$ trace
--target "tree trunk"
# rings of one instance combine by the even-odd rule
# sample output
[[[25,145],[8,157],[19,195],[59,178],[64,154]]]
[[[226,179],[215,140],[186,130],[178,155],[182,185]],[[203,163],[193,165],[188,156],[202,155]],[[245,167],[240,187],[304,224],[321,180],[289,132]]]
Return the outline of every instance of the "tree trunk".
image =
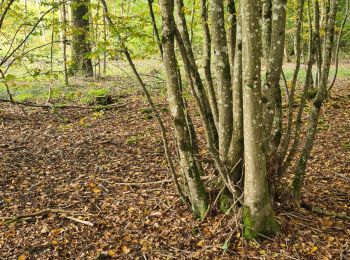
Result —
[[[272,0],[272,15],[270,39],[267,64],[266,77],[266,81],[262,90],[263,100],[263,113],[265,148],[268,151],[270,147],[270,141],[272,141],[271,150],[277,147],[281,134],[281,130],[280,128],[282,108],[280,101],[280,84],[279,86],[283,62],[283,56],[285,36],[286,10],[286,0]]]
[[[212,34],[215,62],[217,77],[218,99],[218,105],[219,121],[218,125],[219,143],[219,148],[221,159],[225,162],[231,141],[233,123],[232,122],[232,100],[231,77],[226,33],[225,28],[224,9],[223,0],[211,0],[211,4]]]
[[[293,194],[296,199],[299,200],[305,174],[306,167],[313,145],[316,133],[320,111],[324,100],[326,98],[327,92],[328,80],[333,48],[335,25],[335,20],[337,12],[338,6],[338,0],[330,0],[330,4],[327,21],[326,28],[325,36],[325,40],[323,48],[323,60],[320,81],[320,85],[316,96],[313,102],[312,108],[310,114],[309,120],[309,124],[306,141],[305,145],[300,157],[293,182]]]
[[[72,38],[72,58],[70,70],[71,74],[76,75],[82,75],[88,77],[93,77],[93,68],[91,56],[91,44],[89,41],[89,33],[90,29],[89,24],[89,0],[74,0],[71,2],[72,22],[72,31],[73,29]]]
[[[193,213],[195,218],[204,218],[208,209],[208,195],[200,178],[200,173],[196,163],[190,138],[189,128],[186,122],[186,116],[184,112],[184,106],[182,98],[182,93],[180,93],[178,83],[179,82],[174,47],[174,35],[175,33],[173,12],[174,8],[174,0],[162,0],[160,4],[163,21],[163,40],[162,38],[164,56],[163,57],[163,61],[165,68],[167,83],[167,88],[169,104],[175,128],[175,134],[177,141],[177,145],[179,153],[181,170],[185,178],[185,182],[187,183]]]
[[[263,148],[262,114],[261,97],[261,52],[260,27],[259,22],[261,6],[258,1],[252,0],[242,0],[242,24],[243,46],[243,91],[244,147],[245,167],[244,190],[244,209],[243,213],[244,235],[247,239],[251,239],[259,237],[259,235],[264,235],[276,232],[280,227],[275,219],[269,192],[268,183],[266,179],[266,163],[265,152]]]
[[[67,59],[67,44],[66,46],[67,40],[67,34],[66,36],[67,28],[67,19],[66,15],[67,13],[66,6],[65,2],[63,2],[61,7],[59,16],[60,20],[61,27],[60,32],[60,37],[62,54],[63,62],[63,66],[64,80],[65,86],[68,86],[69,84],[68,78]]]
[[[218,129],[218,108],[215,90],[214,89],[211,68],[211,39],[210,32],[208,24],[208,12],[207,1],[205,0],[201,0],[201,14],[202,26],[204,34],[204,44],[203,48],[204,54],[204,65],[203,63],[204,71],[204,76],[205,78],[207,91],[212,112],[215,124],[217,129]]]

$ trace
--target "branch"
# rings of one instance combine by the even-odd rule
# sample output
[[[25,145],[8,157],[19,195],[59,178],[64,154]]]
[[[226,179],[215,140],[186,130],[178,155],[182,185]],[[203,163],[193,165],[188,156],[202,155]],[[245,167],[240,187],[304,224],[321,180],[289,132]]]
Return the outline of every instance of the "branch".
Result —
[[[87,213],[74,211],[59,209],[46,209],[32,213],[24,214],[20,215],[0,217],[0,220],[10,220],[11,222],[26,218],[31,218],[39,216],[50,213],[63,214],[80,214],[78,215],[89,214]]]
[[[127,104],[122,104],[118,105],[114,104],[115,105],[97,106],[86,106],[66,105],[57,105],[51,104],[53,105],[43,104],[38,104],[27,102],[13,101],[5,99],[1,99],[0,97],[0,103],[9,103],[17,105],[21,105],[30,107],[43,108],[51,109],[55,108],[62,109],[85,109],[89,110],[100,109],[106,109],[121,108],[127,106]]]
[[[24,52],[19,56],[17,56],[12,60],[11,61],[8,65],[4,72],[5,75],[13,63],[17,60],[22,58],[27,54],[30,52],[40,48],[42,48],[51,44],[56,43],[62,42],[63,41],[55,40],[57,41],[52,41],[48,43],[40,45],[41,46],[37,46],[30,49],[25,52]]]
[[[7,5],[4,11],[0,17],[0,30],[2,27],[2,25],[5,17],[10,8],[14,1],[15,0],[10,0]]]
[[[51,9],[46,10],[34,25],[31,30],[22,41],[18,44],[16,48],[14,48],[12,52],[5,57],[4,57],[0,63],[0,66],[4,64],[9,58],[13,56],[16,51],[24,44],[33,33],[39,24],[43,19],[46,15],[47,14],[51,12],[51,11],[57,7],[56,5],[50,8]]]
[[[113,185],[128,186],[143,186],[159,184],[168,183],[174,181],[170,179],[166,179],[166,180],[155,181],[151,182],[129,182],[131,183],[123,182],[113,182]]]
[[[345,26],[350,13],[349,6],[349,0],[346,0],[346,6],[345,15],[341,25],[337,41],[335,59],[336,59],[335,64],[336,68],[335,69],[335,73],[333,77],[333,79],[330,85],[327,90],[327,92],[330,92],[334,85],[338,74],[339,61],[340,43],[341,38],[342,38]]]
[[[301,206],[306,209],[319,214],[330,216],[338,218],[343,219],[350,221],[350,216],[349,216],[345,214],[338,213],[331,211],[324,210],[320,208],[316,207],[313,206],[305,203],[302,203]]]

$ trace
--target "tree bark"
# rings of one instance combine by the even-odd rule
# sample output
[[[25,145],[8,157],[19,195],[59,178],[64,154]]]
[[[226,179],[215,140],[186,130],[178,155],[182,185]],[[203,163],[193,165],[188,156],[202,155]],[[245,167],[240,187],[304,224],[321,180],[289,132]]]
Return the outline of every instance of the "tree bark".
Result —
[[[91,56],[91,44],[89,41],[89,33],[90,29],[89,24],[89,0],[74,0],[71,2],[72,24],[73,33],[72,36],[72,58],[70,70],[71,74],[76,75],[82,75],[86,77],[93,77],[93,68]]]
[[[263,99],[262,97],[263,107],[263,114],[265,147],[266,151],[273,150],[277,147],[281,133],[281,122],[282,110],[280,94],[281,92],[279,84],[280,80],[283,62],[283,56],[285,36],[286,10],[286,0],[272,0],[272,15],[270,40],[270,44],[268,53],[268,57],[266,75],[266,81],[262,91]]]
[[[243,46],[243,100],[244,148],[245,166],[244,189],[244,209],[243,214],[244,234],[245,238],[250,239],[256,238],[260,235],[264,235],[276,232],[280,228],[275,219],[270,197],[268,185],[266,178],[266,160],[265,156],[262,126],[261,85],[261,50],[260,29],[259,20],[261,7],[259,2],[254,0],[242,0],[242,24]]]
[[[309,121],[309,125],[307,135],[306,142],[300,157],[295,174],[293,181],[293,194],[296,199],[299,200],[305,174],[306,167],[313,145],[317,129],[318,121],[321,107],[326,97],[327,93],[328,80],[333,48],[335,25],[335,20],[337,12],[338,6],[338,0],[330,0],[330,4],[329,11],[327,14],[328,18],[327,20],[324,45],[323,52],[323,61],[320,80],[320,85],[316,96],[313,102],[312,108],[310,114]]]
[[[211,69],[211,37],[209,28],[208,23],[208,13],[207,0],[201,0],[201,14],[202,26],[204,34],[204,43],[203,47],[204,55],[204,65],[203,63],[204,70],[204,74],[208,96],[213,116],[216,127],[218,130],[218,107],[217,103],[216,94],[214,88]]]
[[[218,97],[218,108],[219,120],[218,124],[219,144],[219,148],[221,159],[225,162],[231,141],[233,124],[232,121],[232,98],[231,79],[229,59],[226,33],[225,28],[224,9],[223,0],[211,0],[211,4],[212,34],[217,79]]]
[[[182,99],[182,93],[179,92],[177,65],[174,47],[174,35],[175,33],[173,12],[174,8],[174,0],[162,0],[160,2],[161,12],[163,20],[163,36],[162,40],[164,56],[163,57],[163,61],[165,68],[167,83],[167,90],[170,109],[174,124],[178,150],[179,152],[181,170],[185,178],[188,188],[193,213],[195,218],[204,218],[208,209],[208,195],[200,178],[200,174],[196,163],[190,139],[189,127],[186,123],[186,117],[184,113],[184,105]]]

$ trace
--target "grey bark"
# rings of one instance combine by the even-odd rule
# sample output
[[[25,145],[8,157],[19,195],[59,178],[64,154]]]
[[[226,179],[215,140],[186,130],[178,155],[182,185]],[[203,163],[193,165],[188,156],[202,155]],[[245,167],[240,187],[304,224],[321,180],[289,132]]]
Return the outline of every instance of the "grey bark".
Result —
[[[68,72],[67,63],[67,32],[67,19],[66,15],[67,13],[66,6],[65,2],[63,2],[60,11],[60,16],[59,14],[61,26],[60,33],[61,46],[63,62],[64,83],[67,87],[69,84]]]
[[[244,210],[243,214],[244,236],[248,239],[257,238],[260,234],[264,235],[276,232],[278,228],[278,224],[275,220],[268,187],[266,167],[266,160],[264,148],[264,138],[262,129],[263,123],[261,100],[261,47],[259,17],[260,17],[261,7],[259,2],[254,0],[242,0],[242,24],[243,46],[243,99],[244,149],[245,165],[244,188]]]
[[[282,111],[280,94],[281,92],[279,83],[280,81],[283,62],[283,56],[285,36],[286,10],[286,0],[273,0],[272,5],[271,38],[267,64],[266,77],[266,81],[262,90],[263,113],[265,148],[268,151],[274,150],[278,145],[281,132]]]
[[[310,113],[308,130],[305,145],[301,154],[293,181],[293,194],[297,200],[300,199],[301,187],[302,189],[305,173],[306,167],[313,145],[317,129],[318,121],[320,112],[323,102],[326,97],[327,92],[328,80],[332,54],[334,38],[335,22],[338,6],[338,0],[330,0],[330,4],[329,11],[327,14],[328,19],[327,19],[324,45],[323,50],[323,61],[320,80],[320,85],[316,96],[313,102],[312,108]]]
[[[215,63],[217,77],[218,99],[218,109],[219,119],[218,123],[219,147],[220,155],[223,161],[225,162],[231,141],[232,131],[232,96],[231,81],[230,66],[229,62],[227,40],[225,28],[224,9],[223,0],[211,0],[211,6],[212,34]]]
[[[184,113],[184,105],[181,97],[182,93],[179,93],[178,82],[177,63],[174,48],[174,44],[175,24],[173,15],[174,5],[174,0],[162,0],[160,3],[163,22],[163,36],[162,40],[164,56],[163,57],[163,61],[165,68],[167,83],[167,90],[170,109],[174,124],[178,150],[179,150],[180,161],[180,165],[182,172],[185,176],[188,187],[192,209],[194,216],[198,218],[204,218],[208,208],[208,195],[200,178],[200,174],[195,161],[195,158],[190,140],[188,125],[186,123],[186,117]]]
[[[218,128],[218,107],[217,103],[216,94],[214,88],[211,69],[211,37],[209,28],[208,23],[208,12],[207,1],[205,0],[201,0],[201,14],[202,26],[204,34],[204,42],[203,46],[204,58],[204,65],[203,63],[204,71],[204,75],[206,83],[206,87],[211,108],[216,128]]]

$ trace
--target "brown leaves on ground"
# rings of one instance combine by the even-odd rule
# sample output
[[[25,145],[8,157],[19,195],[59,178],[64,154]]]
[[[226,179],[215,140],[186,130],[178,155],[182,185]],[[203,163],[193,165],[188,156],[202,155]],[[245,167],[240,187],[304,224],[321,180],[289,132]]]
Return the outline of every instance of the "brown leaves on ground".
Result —
[[[95,112],[78,110],[51,112],[40,109],[25,109],[25,114],[19,107],[2,105],[0,116],[0,216],[10,216],[52,208],[64,209],[79,212],[79,214],[47,214],[10,223],[0,222],[0,259],[137,259],[172,259],[187,258],[210,259],[270,258],[283,259],[332,259],[349,257],[350,225],[345,220],[313,213],[305,210],[296,211],[277,209],[277,216],[283,227],[283,233],[262,242],[247,242],[242,239],[239,215],[226,217],[219,213],[212,213],[203,223],[193,220],[190,211],[179,201],[172,184],[167,182],[143,186],[116,185],[117,183],[158,181],[170,178],[163,152],[161,136],[156,122],[143,112],[147,105],[141,96],[128,96],[125,101],[128,106],[115,111]],[[349,215],[350,129],[350,88],[342,85],[335,90],[336,94],[324,107],[318,136],[309,166],[303,196],[305,202],[323,209]],[[167,119],[166,123],[170,129],[170,123]],[[162,112],[165,118],[168,113]]]

